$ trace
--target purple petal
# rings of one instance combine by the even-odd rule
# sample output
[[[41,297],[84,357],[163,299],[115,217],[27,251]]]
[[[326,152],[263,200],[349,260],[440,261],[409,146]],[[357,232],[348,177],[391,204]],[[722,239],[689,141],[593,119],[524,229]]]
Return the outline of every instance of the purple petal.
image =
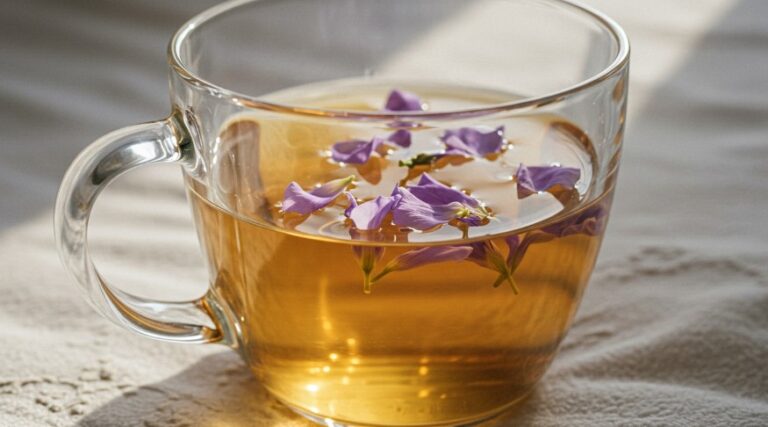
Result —
[[[460,154],[473,157],[482,157],[500,152],[504,145],[504,125],[493,129],[474,127],[464,127],[457,130],[448,130],[441,138],[445,144],[447,154]]]
[[[467,145],[458,137],[453,135],[451,136],[444,137],[443,141],[446,146],[445,155],[459,155],[467,157],[473,157],[477,155],[472,148]]]
[[[385,216],[392,211],[393,206],[395,206],[399,200],[400,196],[387,197],[379,196],[377,198],[366,202],[352,209],[349,216],[359,230],[370,230],[379,228]]]
[[[584,234],[590,236],[598,235],[604,231],[607,220],[607,211],[602,205],[598,205],[586,210],[579,215],[568,218],[565,220],[542,228],[542,231],[555,236],[562,237],[574,234]]]
[[[412,93],[395,89],[390,92],[385,104],[385,109],[389,111],[423,111],[423,105],[418,96]]]
[[[468,244],[473,250],[468,259],[469,260],[483,267],[488,268],[503,273],[506,269],[506,264],[505,260],[492,240],[488,240],[479,242]]]
[[[520,246],[521,240],[518,235],[511,235],[504,238],[505,242],[508,247],[507,265],[511,267]]]
[[[450,261],[460,261],[466,259],[472,251],[472,248],[467,246],[432,246],[406,252],[398,256],[387,264],[383,271],[387,272],[400,271],[411,269],[424,265]]]
[[[550,241],[554,238],[553,235],[547,233],[539,230],[534,230],[527,233],[523,239],[520,239],[519,235],[508,237],[506,240],[509,250],[506,262],[508,267],[511,272],[514,272],[522,261],[527,251],[531,244]]]
[[[392,209],[394,223],[399,226],[408,227],[419,230],[426,230],[439,225],[445,224],[452,220],[463,207],[460,203],[455,202],[450,204],[432,205],[421,200],[406,189],[402,188],[395,189],[401,197],[399,201]]]
[[[349,218],[351,213],[353,209],[357,207],[358,205],[356,198],[349,192],[345,192],[343,193],[346,197],[348,202],[348,206],[345,210],[344,213],[345,217]]]
[[[481,266],[486,267],[492,268],[488,261],[488,251],[490,245],[488,241],[484,241],[482,242],[477,242],[469,244],[468,247],[472,248],[472,252],[470,254],[467,259]]]
[[[422,201],[432,205],[448,204],[456,202],[473,207],[481,206],[478,200],[458,190],[452,188],[441,183],[433,178],[429,174],[425,173],[421,175],[419,182],[414,186],[410,186],[408,189],[412,194]]]
[[[558,185],[568,190],[572,190],[580,178],[580,170],[576,168],[556,166],[537,166],[529,167],[521,164],[515,174],[515,178],[517,182],[517,188],[518,198],[522,199],[542,191],[547,191]]]
[[[354,179],[354,175],[349,177],[333,180],[309,192],[304,191],[296,182],[291,182],[287,187],[284,193],[284,199],[282,203],[282,211],[286,213],[291,212],[297,213],[303,215],[307,215],[315,211],[325,207],[336,199]]]
[[[388,136],[387,141],[395,144],[403,148],[407,148],[411,146],[412,140],[411,132],[405,129],[401,129],[394,132]]]
[[[333,161],[342,162],[350,164],[363,164],[367,162],[372,154],[384,141],[381,138],[375,137],[369,141],[359,140],[358,139],[339,142],[335,143],[331,149]]]

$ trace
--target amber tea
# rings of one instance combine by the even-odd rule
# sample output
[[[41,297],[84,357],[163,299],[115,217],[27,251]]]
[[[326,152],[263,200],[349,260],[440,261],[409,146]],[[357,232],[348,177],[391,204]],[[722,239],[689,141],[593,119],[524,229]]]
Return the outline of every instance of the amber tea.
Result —
[[[239,349],[266,388],[288,405],[317,419],[332,418],[340,422],[379,419],[378,425],[452,424],[494,414],[524,397],[546,370],[574,315],[596,259],[607,215],[611,190],[591,195],[594,154],[588,138],[573,124],[561,117],[541,114],[462,123],[448,128],[436,123],[394,122],[382,128],[315,121],[310,117],[288,121],[266,115],[234,117],[220,133],[219,184],[208,190],[189,176],[187,183],[200,236],[212,273],[213,291],[223,297],[239,327]],[[272,95],[277,100],[341,110],[410,109],[448,109],[495,102],[510,95],[457,87],[411,86],[389,92],[385,86],[349,84],[296,89]]]

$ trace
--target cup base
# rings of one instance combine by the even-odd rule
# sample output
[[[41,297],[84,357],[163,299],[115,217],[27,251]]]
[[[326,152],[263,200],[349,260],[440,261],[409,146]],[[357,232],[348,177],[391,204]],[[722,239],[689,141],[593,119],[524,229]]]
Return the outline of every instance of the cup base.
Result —
[[[407,424],[399,425],[401,427],[472,427],[492,420],[502,415],[527,398],[533,390],[530,390],[517,399],[501,407],[468,419],[434,423]],[[392,424],[360,423],[333,419],[309,412],[285,402],[278,398],[282,403],[294,412],[315,423],[321,425],[328,427],[392,427]]]

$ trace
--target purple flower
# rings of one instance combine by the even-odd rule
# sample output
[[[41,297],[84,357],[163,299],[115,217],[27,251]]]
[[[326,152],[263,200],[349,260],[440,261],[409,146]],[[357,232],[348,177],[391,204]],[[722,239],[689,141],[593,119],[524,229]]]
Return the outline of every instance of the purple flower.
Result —
[[[390,142],[401,147],[406,148],[411,145],[411,134],[408,130],[400,129],[389,135],[386,140],[380,137],[374,137],[370,140],[354,139],[335,143],[331,148],[332,159],[337,162],[341,162],[349,164],[365,164],[376,150],[384,143]]]
[[[350,164],[362,164],[366,163],[372,154],[379,146],[385,142],[381,137],[375,137],[368,141],[356,139],[334,143],[331,149],[333,161],[342,162]]]
[[[330,181],[319,187],[309,192],[304,191],[296,182],[291,182],[285,190],[282,205],[282,210],[285,214],[291,212],[306,215],[325,207],[334,201],[346,188],[349,184],[354,182],[354,175]]]
[[[430,246],[419,249],[408,251],[398,256],[388,263],[384,268],[372,281],[374,282],[380,279],[388,273],[407,270],[428,264],[452,261],[460,261],[466,259],[472,251],[472,248],[467,246]]]
[[[412,93],[395,89],[390,92],[385,104],[385,110],[390,111],[422,111],[424,106],[418,96]]]
[[[391,134],[387,137],[387,141],[399,146],[403,148],[407,148],[411,146],[412,140],[411,132],[405,129],[399,129]]]
[[[457,202],[445,205],[432,205],[419,199],[405,188],[399,187],[395,190],[400,197],[399,202],[392,208],[393,216],[393,220],[396,225],[410,227],[419,230],[426,230],[450,222],[458,213],[462,209],[462,205]]]
[[[417,185],[406,188],[397,187],[394,191],[401,196],[400,200],[393,208],[393,220],[396,225],[409,227],[419,230],[426,230],[449,222],[455,219],[470,226],[475,226],[484,224],[489,215],[487,211],[478,200],[459,191],[440,183],[427,174],[423,174]]]
[[[501,152],[504,145],[504,126],[500,126],[494,129],[475,127],[464,127],[457,130],[449,130],[440,138],[446,146],[446,155],[461,155],[471,157],[483,157]]]
[[[529,167],[521,164],[515,174],[515,178],[517,182],[517,191],[518,199],[522,199],[542,191],[550,191],[559,186],[563,189],[568,190],[573,190],[581,175],[580,170],[576,168],[556,166],[537,166]]]
[[[354,223],[356,228],[360,230],[374,230],[379,228],[384,218],[389,214],[400,199],[399,195],[385,197],[379,196],[358,206],[353,207],[350,211],[349,217]]]
[[[445,185],[436,180],[426,173],[422,173],[416,186],[409,186],[408,189],[414,196],[427,203],[435,205],[440,204],[446,204],[454,202],[458,202],[473,207],[481,206],[478,200],[460,191]]]

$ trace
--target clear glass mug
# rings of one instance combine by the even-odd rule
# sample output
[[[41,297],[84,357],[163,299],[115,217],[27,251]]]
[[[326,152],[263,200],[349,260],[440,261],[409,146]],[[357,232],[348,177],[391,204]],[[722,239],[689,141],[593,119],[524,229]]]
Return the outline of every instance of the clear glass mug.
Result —
[[[615,182],[623,136],[629,51],[626,35],[614,21],[586,7],[565,0],[401,0],[385,2],[373,0],[242,0],[222,4],[193,18],[174,35],[169,47],[171,115],[166,119],[117,130],[97,140],[79,155],[65,175],[56,204],[55,231],[62,260],[95,309],[112,321],[143,336],[174,342],[224,344],[239,352],[266,388],[291,408],[318,422],[361,425],[445,425],[473,423],[491,417],[523,398],[543,374],[568,330],[597,255]],[[547,129],[564,132],[589,153],[591,175],[574,211],[557,213],[541,224],[522,222],[509,231],[442,242],[415,241],[355,242],[335,236],[311,236],[296,228],[277,227],[270,219],[288,181],[320,182],[346,174],[315,157],[338,139],[410,126],[415,136],[473,124],[505,125],[508,131],[546,116]],[[179,163],[183,172],[210,275],[210,289],[200,300],[177,302],[153,301],[127,294],[101,277],[89,258],[86,241],[88,218],[98,193],[120,174],[151,163]],[[479,244],[491,249],[509,244],[510,240],[535,243],[516,264],[517,295],[486,286],[497,274],[461,263],[427,265],[384,281],[371,294],[360,291],[360,259],[390,261],[407,252],[435,246]],[[459,105],[417,112],[328,107],[317,99],[343,98],[361,84],[380,88],[416,83],[426,90],[445,84],[494,95]],[[307,84],[331,81],[354,82],[340,85]]]

